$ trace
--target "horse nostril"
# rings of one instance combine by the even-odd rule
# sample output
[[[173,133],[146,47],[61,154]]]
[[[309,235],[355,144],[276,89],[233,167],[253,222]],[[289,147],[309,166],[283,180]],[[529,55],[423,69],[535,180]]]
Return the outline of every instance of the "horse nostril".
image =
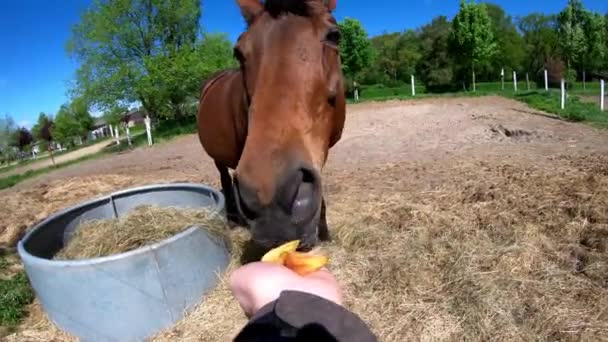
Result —
[[[301,182],[297,188],[291,208],[292,215],[295,221],[306,220],[314,210],[315,202],[314,204],[316,179],[315,175],[312,171],[305,169],[301,169]]]

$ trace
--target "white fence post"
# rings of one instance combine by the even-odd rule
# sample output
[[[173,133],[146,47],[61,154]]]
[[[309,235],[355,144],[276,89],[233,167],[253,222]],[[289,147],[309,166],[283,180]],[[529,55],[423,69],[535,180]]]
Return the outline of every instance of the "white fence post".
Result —
[[[113,129],[115,129],[115,136],[116,144],[119,145],[120,145],[120,139],[118,126],[117,126]]]
[[[562,111],[564,108],[565,110],[566,89],[565,91],[565,81],[562,77],[561,82],[561,107]]]
[[[586,90],[586,73],[587,72],[583,71],[583,89]]]
[[[474,71],[472,73],[473,92],[476,92],[476,75]]]
[[[527,86],[527,90],[530,91],[530,88],[529,75],[530,74],[526,73],[526,80]]]
[[[114,130],[111,124],[110,123],[109,128],[111,137],[114,138]]]
[[[600,81],[601,85],[601,94],[600,103],[601,111],[604,111],[605,105],[605,80],[603,79]]]
[[[131,136],[130,134],[130,130],[128,124],[127,124],[125,129],[126,131],[127,139],[129,147],[130,146],[132,146]]]
[[[152,144],[151,125],[151,124],[149,116],[146,116],[144,122],[145,124],[148,141],[148,145],[151,146]]]
[[[417,95],[415,93],[415,79],[414,75],[411,75],[411,84],[412,96],[413,96]]]
[[[518,89],[517,88],[517,75],[516,71],[513,71],[513,78],[514,86],[514,90],[516,93]]]
[[[545,87],[545,91],[548,91],[549,90],[548,83],[548,73],[546,69],[545,68],[544,73]]]
[[[504,92],[505,89],[504,84],[504,68],[502,68],[501,71],[501,88]]]

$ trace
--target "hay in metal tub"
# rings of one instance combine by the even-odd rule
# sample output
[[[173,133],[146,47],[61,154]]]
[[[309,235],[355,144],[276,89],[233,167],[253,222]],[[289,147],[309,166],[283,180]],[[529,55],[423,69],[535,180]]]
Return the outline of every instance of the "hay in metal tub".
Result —
[[[216,285],[220,275],[230,263],[229,245],[209,236],[206,231],[195,226],[162,241],[124,253],[105,257],[74,261],[52,260],[53,256],[65,245],[81,222],[89,220],[117,218],[142,205],[154,205],[162,207],[193,208],[207,208],[222,214],[224,210],[224,198],[221,192],[206,186],[180,183],[176,184],[161,184],[130,189],[84,203],[57,213],[34,226],[18,244],[18,252],[23,262],[29,279],[45,311],[53,322],[66,331],[84,341],[139,341],[169,327],[183,317],[186,312],[201,301],[204,295]]]

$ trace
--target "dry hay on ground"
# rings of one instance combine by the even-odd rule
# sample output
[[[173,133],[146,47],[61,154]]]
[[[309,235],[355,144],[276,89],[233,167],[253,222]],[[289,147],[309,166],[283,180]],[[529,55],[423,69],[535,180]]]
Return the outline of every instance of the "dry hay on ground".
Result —
[[[66,246],[55,255],[54,260],[75,260],[108,256],[129,251],[164,240],[194,226],[204,229],[213,238],[226,241],[225,231],[226,227],[220,216],[206,209],[189,209],[145,205],[134,208],[132,211],[117,219],[92,220],[81,223]]]
[[[324,246],[331,259],[330,266],[344,286],[345,305],[366,321],[382,341],[433,340],[608,340],[608,158],[604,156],[590,156],[579,158],[555,158],[550,168],[490,160],[438,165],[419,172],[432,181],[429,188],[420,185],[424,180],[403,176],[417,172],[408,165],[393,165],[364,175],[350,174],[330,194],[328,205],[330,223],[335,241]],[[247,321],[232,297],[224,277],[219,285],[196,310],[171,328],[154,337],[154,341],[229,341]],[[232,233],[239,246],[248,238],[246,233],[237,231]],[[230,270],[238,265],[237,253]],[[359,187],[364,179],[370,187]]]
[[[49,183],[36,184],[22,190],[16,191],[10,189],[0,192],[3,203],[0,207],[0,247],[14,247],[18,241],[29,227],[58,211],[83,201],[92,199],[116,191],[130,187],[142,185],[149,183],[162,183],[166,181],[151,177],[115,175],[100,175],[96,176],[78,177],[60,180]]]
[[[10,342],[78,342],[77,338],[63,331],[54,325],[48,318],[37,299],[36,301],[29,306],[28,311],[29,315],[21,325],[22,329],[18,332],[5,337],[4,337],[3,341]]]
[[[332,217],[338,218],[338,250],[350,257],[338,268],[348,270],[341,280],[347,282],[350,306],[371,324],[384,341],[417,340],[553,340],[560,339],[607,340],[608,333],[608,158],[598,156],[567,161],[556,159],[555,164],[569,163],[568,167],[549,169],[487,162],[465,163],[449,168],[449,181],[439,180],[435,187],[411,194],[405,184],[402,194],[371,194],[363,206],[352,200],[357,197],[345,197]],[[402,175],[404,171],[396,167],[384,172],[385,177]]]
[[[586,158],[554,161],[567,166],[551,169],[482,162],[458,164],[436,172],[450,174],[430,190],[411,191],[408,182],[398,184],[405,168],[396,165],[377,172],[380,177],[395,179],[392,193],[380,193],[371,189],[369,195],[351,192],[348,184],[343,184],[344,191],[333,198],[329,207],[335,241],[324,247],[330,252],[332,269],[344,286],[346,305],[368,322],[381,341],[428,340],[608,340],[608,158],[598,156]],[[171,329],[155,337],[157,341],[183,340],[228,341],[247,323],[224,280],[202,306]]]

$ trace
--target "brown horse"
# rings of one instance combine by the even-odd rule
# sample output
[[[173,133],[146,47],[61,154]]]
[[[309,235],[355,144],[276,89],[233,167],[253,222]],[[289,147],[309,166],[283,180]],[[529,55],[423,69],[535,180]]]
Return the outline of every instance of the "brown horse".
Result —
[[[322,191],[321,171],[327,159],[329,149],[340,140],[345,120],[345,101],[339,51],[340,31],[331,13],[335,7],[335,0],[266,0],[264,4],[257,0],[236,0],[249,27],[238,39],[234,50],[241,69],[222,71],[205,82],[201,92],[198,117],[198,129],[200,141],[207,154],[213,158],[220,173],[222,188],[226,198],[226,209],[230,221],[250,226],[254,242],[265,248],[271,248],[287,241],[301,239],[303,249],[311,249],[319,240],[330,240],[325,214],[325,202]],[[234,169],[234,180],[228,169]]]

